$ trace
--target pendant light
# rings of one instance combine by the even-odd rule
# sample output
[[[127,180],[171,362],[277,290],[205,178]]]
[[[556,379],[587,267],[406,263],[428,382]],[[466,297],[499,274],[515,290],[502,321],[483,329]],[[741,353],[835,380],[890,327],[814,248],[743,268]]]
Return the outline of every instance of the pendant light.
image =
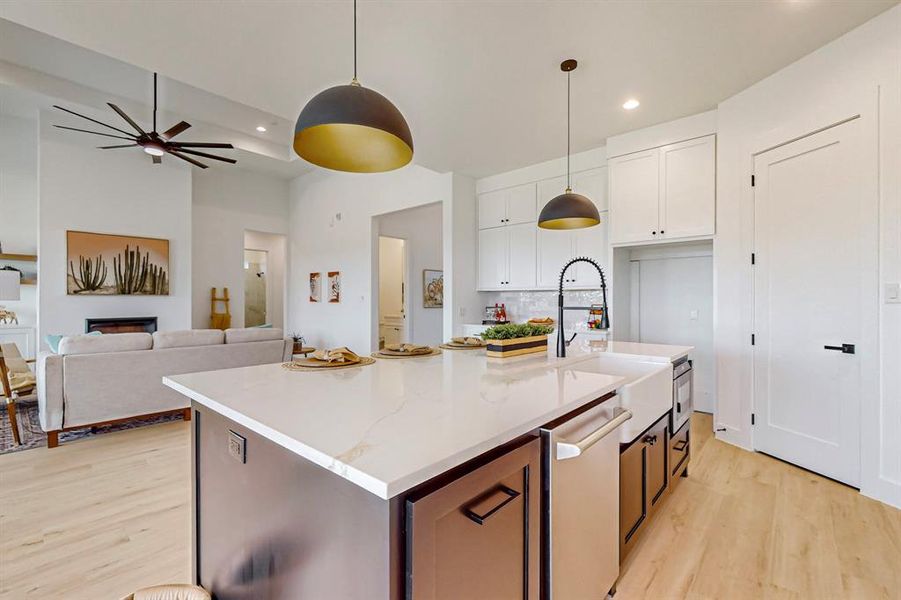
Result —
[[[408,125],[400,111],[384,96],[361,85],[357,79],[357,47],[356,0],[354,0],[354,75],[350,84],[337,86],[324,90],[311,99],[302,110],[296,122],[293,147],[298,156],[316,165],[334,170],[361,173],[385,172],[399,168],[411,161],[413,154],[412,138]]]
[[[538,221],[539,228],[561,230],[587,228],[600,223],[600,217],[596,206],[590,199],[582,195],[572,192],[570,181],[570,74],[577,66],[577,60],[569,59],[561,63],[561,70],[567,74],[567,179],[565,192],[549,201],[541,211]]]

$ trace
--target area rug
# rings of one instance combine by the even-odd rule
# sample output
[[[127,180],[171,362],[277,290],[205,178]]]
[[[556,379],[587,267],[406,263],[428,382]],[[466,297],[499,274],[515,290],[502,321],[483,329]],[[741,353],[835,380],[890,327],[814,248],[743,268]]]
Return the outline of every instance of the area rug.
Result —
[[[22,441],[21,445],[15,445],[9,419],[4,406],[0,413],[0,455],[40,447],[46,447],[46,435],[40,427],[37,400],[17,403],[17,418]],[[110,432],[129,429],[181,419],[181,415],[176,414],[135,420],[119,424],[85,428],[59,433],[59,443],[63,444]]]

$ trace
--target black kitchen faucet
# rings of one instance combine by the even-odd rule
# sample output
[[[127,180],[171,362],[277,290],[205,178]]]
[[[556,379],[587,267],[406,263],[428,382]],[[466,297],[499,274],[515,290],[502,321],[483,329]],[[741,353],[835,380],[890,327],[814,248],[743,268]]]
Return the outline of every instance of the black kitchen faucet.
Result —
[[[565,339],[563,323],[564,310],[583,310],[590,311],[591,307],[564,306],[563,293],[563,285],[565,273],[570,266],[578,262],[585,262],[594,266],[600,276],[602,296],[602,302],[601,329],[609,329],[609,313],[607,303],[607,297],[606,293],[607,289],[605,276],[603,271],[595,260],[585,257],[576,257],[568,262],[562,269],[559,280],[558,295],[557,351],[556,356],[561,358],[566,356],[566,347],[576,335],[575,332],[569,340]]]

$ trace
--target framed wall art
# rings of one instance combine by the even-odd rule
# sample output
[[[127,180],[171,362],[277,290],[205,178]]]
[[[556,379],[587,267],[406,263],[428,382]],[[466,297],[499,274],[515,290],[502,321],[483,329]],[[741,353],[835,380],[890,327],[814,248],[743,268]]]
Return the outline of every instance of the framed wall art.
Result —
[[[435,270],[425,269],[423,272],[423,308],[439,308],[443,307],[443,270]]]
[[[341,287],[340,272],[336,271],[328,272],[328,303],[340,303]]]
[[[169,295],[169,241],[163,239],[73,231],[67,231],[67,295]]]
[[[321,273],[318,272],[309,274],[309,287],[310,289],[309,302],[321,302],[321,296],[322,292],[321,285]]]

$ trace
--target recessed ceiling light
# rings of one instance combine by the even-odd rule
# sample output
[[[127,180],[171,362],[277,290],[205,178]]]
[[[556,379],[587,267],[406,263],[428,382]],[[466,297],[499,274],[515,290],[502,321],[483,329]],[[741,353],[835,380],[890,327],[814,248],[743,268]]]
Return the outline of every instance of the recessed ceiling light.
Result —
[[[633,110],[638,107],[640,104],[639,100],[633,99],[629,99],[622,105],[624,109],[629,110]]]
[[[267,131],[266,127],[262,126],[257,126],[256,129],[257,132],[263,133]]]

